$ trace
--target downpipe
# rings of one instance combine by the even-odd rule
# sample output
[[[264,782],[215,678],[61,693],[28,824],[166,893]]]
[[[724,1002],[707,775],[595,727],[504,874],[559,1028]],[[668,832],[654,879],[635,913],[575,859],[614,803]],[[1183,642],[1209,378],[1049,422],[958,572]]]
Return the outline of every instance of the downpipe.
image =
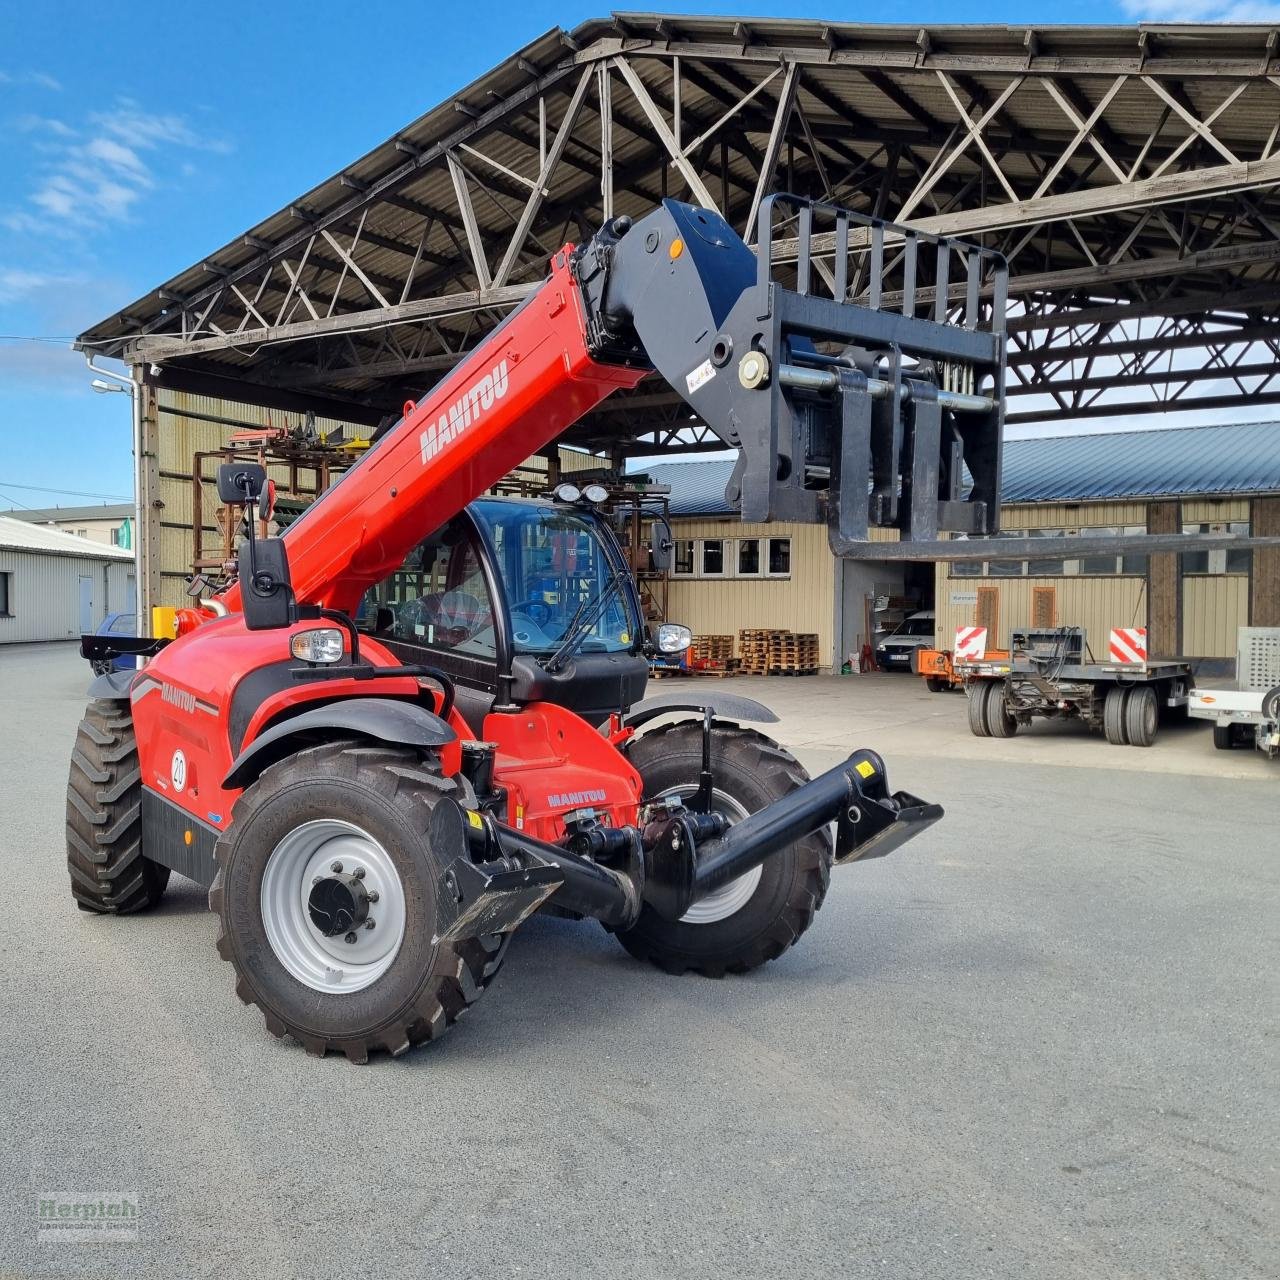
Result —
[[[905,792],[889,792],[884,760],[877,753],[865,749],[732,827],[722,815],[693,813],[676,803],[640,830],[634,827],[608,830],[609,846],[600,856],[612,866],[565,847],[547,843],[447,800],[438,804],[433,825],[433,840],[456,841],[459,854],[446,875],[444,922],[437,936],[451,938],[513,929],[546,900],[620,930],[633,925],[645,903],[666,919],[679,920],[692,905],[812,832],[835,823],[835,863],[841,864],[885,856],[941,819],[944,809]]]

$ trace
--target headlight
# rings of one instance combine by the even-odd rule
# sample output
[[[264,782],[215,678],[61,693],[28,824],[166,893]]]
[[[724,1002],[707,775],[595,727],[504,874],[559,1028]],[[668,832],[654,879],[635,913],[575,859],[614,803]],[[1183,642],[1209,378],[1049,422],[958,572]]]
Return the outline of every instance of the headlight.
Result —
[[[291,638],[290,645],[293,656],[300,660],[311,663],[330,664],[340,662],[344,655],[344,636],[342,631],[336,628],[316,628],[295,633]]]
[[[682,652],[689,647],[692,641],[692,631],[687,627],[679,624],[665,623],[659,626],[657,636],[657,646],[660,651],[666,653],[677,653]]]

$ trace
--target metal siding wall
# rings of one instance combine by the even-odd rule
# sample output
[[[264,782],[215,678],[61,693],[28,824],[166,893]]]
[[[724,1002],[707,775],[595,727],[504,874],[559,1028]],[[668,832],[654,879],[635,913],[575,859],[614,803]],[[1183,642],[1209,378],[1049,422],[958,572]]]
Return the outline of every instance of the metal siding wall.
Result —
[[[695,634],[733,634],[745,628],[772,628],[818,633],[821,664],[832,665],[835,594],[835,562],[829,548],[825,526],[794,523],[749,524],[732,521],[673,519],[674,538],[739,538],[783,536],[791,537],[791,578],[756,579],[746,578],[706,579],[670,578],[669,619],[689,626]]]
[[[30,554],[0,549],[0,571],[12,574],[10,606],[15,616],[0,618],[0,644],[75,639],[81,634],[79,620],[79,576],[93,578],[95,626],[109,610],[103,591],[104,569],[129,568],[133,566],[83,557]]]
[[[1059,626],[1085,626],[1094,655],[1104,652],[1111,627],[1146,625],[1146,580],[1135,577],[1100,577],[972,578],[950,579],[945,576],[945,566],[940,566],[936,605],[939,645],[950,648],[957,627],[975,625],[976,604],[950,604],[951,591],[976,592],[981,585],[999,589],[999,633],[987,641],[993,647],[1007,648],[1011,631],[1026,629],[1032,625],[1032,593],[1035,588],[1051,587],[1055,592],[1055,611]]]
[[[1224,576],[1187,576],[1182,581],[1183,604],[1182,653],[1196,657],[1234,657],[1237,649],[1237,628],[1248,625],[1249,579],[1245,574]]]

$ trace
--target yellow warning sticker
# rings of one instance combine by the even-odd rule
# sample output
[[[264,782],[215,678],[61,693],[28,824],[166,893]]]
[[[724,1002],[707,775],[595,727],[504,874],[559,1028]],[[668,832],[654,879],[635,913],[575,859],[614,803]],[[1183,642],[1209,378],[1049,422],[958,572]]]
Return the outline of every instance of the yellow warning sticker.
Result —
[[[478,829],[483,829],[483,823],[480,815],[477,811],[466,810],[468,820],[471,826]]]
[[[855,767],[855,771],[864,779],[874,776],[876,772],[875,768],[869,761],[863,760],[858,763]]]

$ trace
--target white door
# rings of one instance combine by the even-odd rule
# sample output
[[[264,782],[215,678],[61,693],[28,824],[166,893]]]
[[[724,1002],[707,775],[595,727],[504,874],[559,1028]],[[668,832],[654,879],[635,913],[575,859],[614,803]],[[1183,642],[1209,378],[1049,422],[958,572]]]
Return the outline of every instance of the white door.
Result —
[[[81,634],[92,634],[95,628],[93,598],[93,580],[92,576],[81,575],[79,579],[79,625]]]

